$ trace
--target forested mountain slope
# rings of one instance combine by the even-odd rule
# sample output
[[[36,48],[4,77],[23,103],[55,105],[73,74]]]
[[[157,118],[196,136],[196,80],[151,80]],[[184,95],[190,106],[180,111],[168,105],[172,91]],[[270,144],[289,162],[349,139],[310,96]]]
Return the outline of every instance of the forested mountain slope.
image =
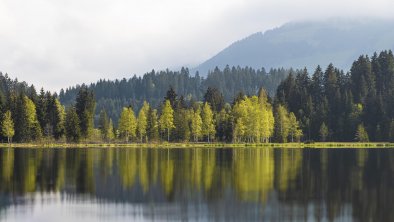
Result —
[[[354,59],[363,54],[372,54],[373,52],[390,49],[394,49],[394,21],[390,20],[366,19],[359,20],[339,19],[333,19],[324,21],[300,22],[289,23],[277,28],[263,32],[259,32],[234,43],[200,65],[191,71],[199,71],[202,77],[216,67],[223,68],[227,65],[234,66],[248,66],[254,68],[264,67],[268,69],[271,67],[279,67],[301,69],[305,67],[312,71],[318,65],[324,65],[332,63],[337,67],[344,70],[349,70]]]

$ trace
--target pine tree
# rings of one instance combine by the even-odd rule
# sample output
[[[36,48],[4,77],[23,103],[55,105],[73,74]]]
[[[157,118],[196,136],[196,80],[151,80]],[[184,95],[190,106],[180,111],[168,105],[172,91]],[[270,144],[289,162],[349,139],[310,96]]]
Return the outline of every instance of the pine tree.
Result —
[[[6,137],[7,137],[8,143],[12,142],[12,137],[13,137],[15,133],[14,128],[14,124],[11,115],[11,113],[8,109],[4,115],[3,121],[2,124],[2,135]]]
[[[110,124],[109,121],[106,111],[103,109],[102,109],[99,116],[99,120],[98,125],[101,135],[102,139],[104,140],[108,140],[108,136]]]
[[[207,136],[207,140],[209,144],[210,141],[210,137],[211,139],[215,134],[215,126],[213,117],[213,113],[211,109],[209,104],[206,101],[203,106],[202,115],[202,132],[203,136]]]
[[[65,132],[67,141],[70,142],[78,143],[80,141],[81,137],[80,123],[79,122],[78,115],[77,115],[75,107],[71,107],[66,110],[65,126]]]
[[[79,117],[81,133],[83,138],[87,139],[91,134],[93,130],[93,125],[94,127],[93,120],[95,111],[95,107],[96,105],[94,96],[93,91],[88,89],[87,86],[83,85],[80,89],[77,95],[76,100],[76,105],[75,105],[78,116]]]
[[[172,107],[171,108],[170,100],[166,100],[163,107],[159,122],[160,123],[160,127],[164,132],[166,129],[167,133],[167,141],[169,142],[170,133],[171,129],[175,128],[174,121],[174,111]]]
[[[64,134],[65,128],[64,130],[65,120],[65,109],[63,105],[61,105],[58,99],[55,99],[54,102],[55,107],[54,120],[53,125],[54,123],[54,135],[55,139],[60,139]]]
[[[216,88],[208,87],[208,88],[204,96],[204,102],[207,102],[210,106],[214,112],[220,112],[223,108],[225,103],[224,100],[223,94]]]

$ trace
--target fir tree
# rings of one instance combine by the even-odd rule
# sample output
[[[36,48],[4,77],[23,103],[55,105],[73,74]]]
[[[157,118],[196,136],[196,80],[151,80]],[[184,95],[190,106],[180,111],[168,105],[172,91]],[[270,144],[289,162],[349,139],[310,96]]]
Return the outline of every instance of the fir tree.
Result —
[[[78,143],[80,141],[81,137],[80,123],[79,122],[78,115],[77,115],[75,107],[71,107],[66,110],[65,126],[65,132],[67,141],[70,142]]]

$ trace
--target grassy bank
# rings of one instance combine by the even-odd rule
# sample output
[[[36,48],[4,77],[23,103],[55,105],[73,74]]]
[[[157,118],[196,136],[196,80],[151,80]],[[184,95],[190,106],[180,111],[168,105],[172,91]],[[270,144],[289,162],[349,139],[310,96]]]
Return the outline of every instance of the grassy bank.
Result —
[[[394,143],[387,143],[383,142],[375,143],[371,142],[367,143],[347,142],[317,142],[315,143],[260,143],[256,144],[246,143],[181,143],[131,143],[127,144],[123,143],[80,143],[76,144],[64,143],[15,143],[11,144],[3,143],[0,144],[0,148],[5,148],[9,147],[18,148],[113,148],[117,147],[132,148],[241,148],[252,147],[261,148],[265,147],[280,148],[394,148]]]

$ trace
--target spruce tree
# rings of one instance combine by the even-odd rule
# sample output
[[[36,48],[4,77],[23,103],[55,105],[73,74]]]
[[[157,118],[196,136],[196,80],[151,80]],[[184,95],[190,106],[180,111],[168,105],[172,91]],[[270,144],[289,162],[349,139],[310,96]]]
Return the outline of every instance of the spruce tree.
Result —
[[[76,111],[78,115],[80,123],[81,134],[83,138],[87,139],[90,135],[92,133],[93,127],[93,120],[95,111],[95,107],[96,105],[94,96],[93,91],[88,89],[87,86],[83,85],[80,89],[77,95],[76,100]]]
[[[103,108],[100,113],[98,125],[101,135],[102,139],[104,140],[108,140],[108,136],[110,124],[106,111]]]
[[[80,141],[81,137],[81,133],[79,120],[75,107],[71,107],[66,110],[65,124],[65,133],[67,141],[70,142],[78,143]]]

